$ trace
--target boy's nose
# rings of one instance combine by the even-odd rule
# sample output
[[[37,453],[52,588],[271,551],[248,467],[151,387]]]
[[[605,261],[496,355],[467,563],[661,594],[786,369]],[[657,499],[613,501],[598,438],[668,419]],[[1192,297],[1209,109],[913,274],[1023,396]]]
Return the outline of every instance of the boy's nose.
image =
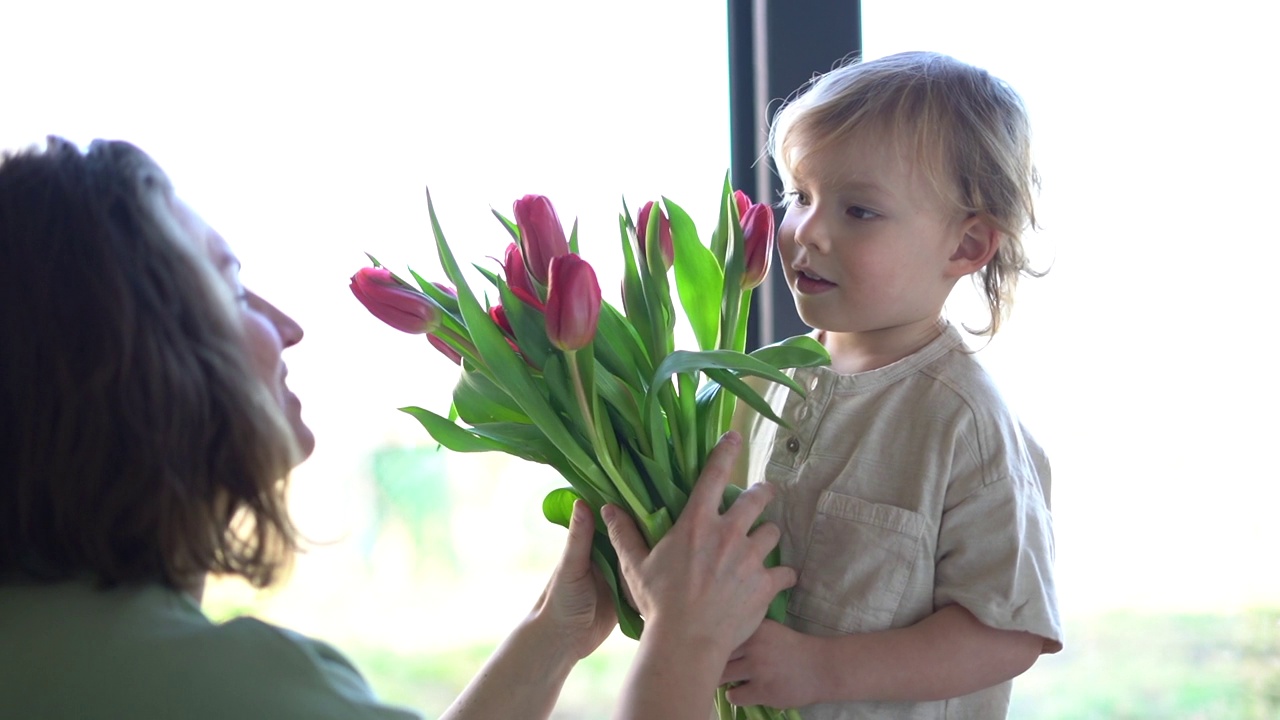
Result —
[[[801,219],[795,227],[794,237],[797,245],[809,251],[823,253],[829,248],[829,232],[818,213],[811,212]]]

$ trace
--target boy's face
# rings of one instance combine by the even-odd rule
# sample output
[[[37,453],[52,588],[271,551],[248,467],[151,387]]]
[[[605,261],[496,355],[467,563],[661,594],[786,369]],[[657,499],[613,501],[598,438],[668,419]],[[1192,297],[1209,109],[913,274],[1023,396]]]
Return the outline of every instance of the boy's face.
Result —
[[[965,217],[942,198],[923,170],[882,133],[855,132],[852,136],[808,154],[799,167],[779,233],[778,245],[783,268],[800,316],[810,326],[833,333],[875,333],[884,338],[913,336],[914,332],[933,327],[957,277],[952,260],[969,225]]]

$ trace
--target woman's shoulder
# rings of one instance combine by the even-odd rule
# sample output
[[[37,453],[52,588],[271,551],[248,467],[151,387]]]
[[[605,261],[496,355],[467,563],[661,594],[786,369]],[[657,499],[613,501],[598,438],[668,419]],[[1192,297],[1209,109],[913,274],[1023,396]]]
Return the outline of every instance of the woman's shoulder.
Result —
[[[353,665],[330,645],[257,619],[245,617],[218,624],[208,619],[190,596],[156,585],[100,590],[87,583],[59,583],[55,585],[7,585],[0,588],[0,637],[11,650],[0,663],[0,717],[11,709],[42,717],[78,717],[84,707],[110,708],[112,716],[259,717],[300,717],[413,718],[418,716],[381,705]]]

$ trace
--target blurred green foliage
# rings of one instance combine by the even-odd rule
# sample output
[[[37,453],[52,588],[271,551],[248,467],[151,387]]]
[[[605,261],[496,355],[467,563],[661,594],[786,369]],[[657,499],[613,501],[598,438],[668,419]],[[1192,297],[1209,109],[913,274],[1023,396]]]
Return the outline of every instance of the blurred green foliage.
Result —
[[[1010,720],[1273,720],[1280,717],[1280,608],[1262,608],[1239,614],[1157,614],[1135,611],[1113,612],[1069,621],[1066,649],[1057,655],[1043,656],[1032,669],[1015,681]],[[345,648],[384,700],[414,708],[430,719],[441,713],[495,648],[487,645],[436,653],[401,656],[375,647]],[[605,649],[581,663],[566,686],[555,716],[558,720],[606,719],[631,657],[627,650],[610,652]]]

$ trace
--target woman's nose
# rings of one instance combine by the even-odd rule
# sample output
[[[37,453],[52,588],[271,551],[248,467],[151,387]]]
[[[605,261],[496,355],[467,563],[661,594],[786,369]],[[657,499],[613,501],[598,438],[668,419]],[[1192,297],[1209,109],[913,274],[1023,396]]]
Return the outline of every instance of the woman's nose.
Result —
[[[275,324],[280,335],[283,346],[287,348],[297,344],[302,340],[304,332],[301,326],[291,317],[276,308],[272,305],[272,319]]]
[[[259,296],[254,296],[260,312],[271,321],[280,337],[283,348],[287,348],[297,344],[302,340],[304,333],[300,325],[291,317],[269,302]]]

